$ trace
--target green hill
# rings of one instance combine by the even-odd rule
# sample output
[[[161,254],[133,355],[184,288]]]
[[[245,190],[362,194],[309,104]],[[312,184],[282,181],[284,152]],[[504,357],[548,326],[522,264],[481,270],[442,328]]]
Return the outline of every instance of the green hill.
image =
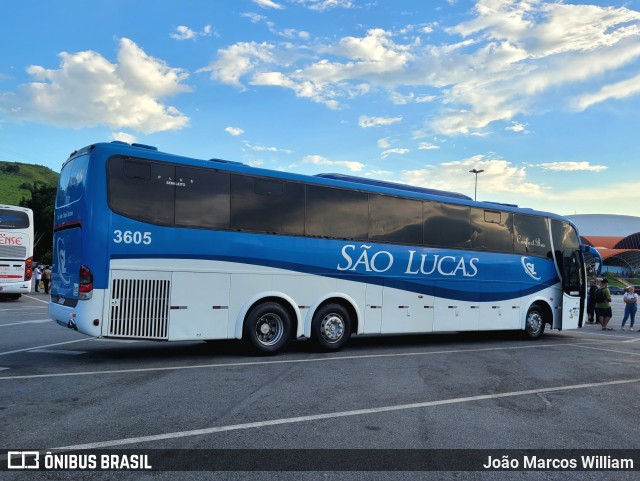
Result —
[[[31,193],[27,186],[36,183],[41,183],[54,186],[57,185],[59,174],[45,166],[14,162],[10,162],[0,161],[0,204],[18,205],[23,197],[27,199],[31,198]]]

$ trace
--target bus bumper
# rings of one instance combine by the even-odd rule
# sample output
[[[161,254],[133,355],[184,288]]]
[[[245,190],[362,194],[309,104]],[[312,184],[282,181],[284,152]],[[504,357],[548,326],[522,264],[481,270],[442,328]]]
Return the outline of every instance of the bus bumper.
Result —
[[[26,294],[31,292],[31,281],[24,281],[22,282],[0,283],[0,294]]]
[[[94,289],[92,298],[89,300],[78,300],[77,305],[73,307],[63,305],[50,300],[49,305],[49,314],[52,319],[61,326],[73,329],[83,334],[93,337],[102,337],[102,324],[100,320],[103,318],[102,300],[104,296],[104,291]]]

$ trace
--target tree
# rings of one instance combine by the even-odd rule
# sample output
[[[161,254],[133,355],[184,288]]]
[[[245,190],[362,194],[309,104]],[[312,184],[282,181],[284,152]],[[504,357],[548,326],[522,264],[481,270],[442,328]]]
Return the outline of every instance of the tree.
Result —
[[[53,229],[55,200],[57,187],[40,182],[28,185],[28,189],[31,193],[31,199],[22,199],[19,205],[32,209],[34,217],[34,259],[39,262],[45,263],[50,265],[52,263]]]

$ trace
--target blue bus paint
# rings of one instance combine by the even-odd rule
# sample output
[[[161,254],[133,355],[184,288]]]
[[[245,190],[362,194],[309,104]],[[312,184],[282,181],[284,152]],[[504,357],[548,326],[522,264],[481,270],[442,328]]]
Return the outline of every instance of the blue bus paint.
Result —
[[[145,261],[170,260],[177,266],[181,260],[211,261],[266,268],[395,289],[434,298],[483,304],[534,297],[550,288],[560,289],[561,278],[551,251],[548,258],[525,255],[359,241],[155,225],[125,217],[109,210],[107,161],[115,155],[225,171],[362,191],[495,210],[498,204],[478,202],[460,194],[433,191],[387,182],[364,182],[358,185],[356,178],[334,174],[314,177],[264,170],[229,161],[191,159],[157,151],[147,146],[137,146],[117,142],[92,145],[74,152],[63,166],[63,173],[76,172],[77,180],[59,188],[58,196],[67,200],[58,204],[55,213],[54,256],[52,287],[52,303],[75,309],[78,299],[80,265],[90,264],[94,289],[108,291],[112,261]],[[561,216],[508,205],[499,205],[501,211],[517,214],[537,215],[576,227]],[[56,307],[52,309],[59,318],[61,311]]]

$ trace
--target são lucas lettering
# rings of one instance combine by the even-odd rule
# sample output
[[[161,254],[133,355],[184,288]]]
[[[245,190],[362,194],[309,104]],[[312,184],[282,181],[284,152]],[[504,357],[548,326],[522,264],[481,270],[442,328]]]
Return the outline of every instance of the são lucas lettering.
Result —
[[[452,276],[475,277],[478,272],[477,264],[480,259],[476,257],[468,258],[458,256],[435,254],[419,254],[415,251],[409,250],[404,275],[429,276],[434,274],[444,276]],[[338,271],[368,272],[383,273],[389,271],[394,264],[395,258],[391,252],[382,250],[378,251],[371,251],[372,246],[349,244],[342,247],[341,254],[343,258],[336,267]]]

